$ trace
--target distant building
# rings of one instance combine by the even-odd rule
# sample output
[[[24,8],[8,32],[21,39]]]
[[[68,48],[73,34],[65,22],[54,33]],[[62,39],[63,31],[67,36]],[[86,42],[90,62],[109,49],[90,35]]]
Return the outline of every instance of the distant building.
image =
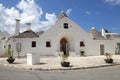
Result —
[[[0,30],[0,56],[5,55],[3,54],[7,53],[7,49],[6,51],[7,47],[7,43],[9,39],[12,35],[8,33],[5,31],[1,32]]]
[[[17,35],[13,36],[10,40],[9,43],[9,45],[10,43],[14,51],[14,55],[17,56],[19,52],[20,56],[24,56],[28,53],[37,53],[41,55],[50,56],[57,56],[62,52],[64,52],[64,54],[68,54],[70,56],[79,56],[81,51],[82,51],[86,52],[84,54],[88,56],[91,55],[103,55],[107,52],[114,54],[120,54],[120,35],[118,34],[106,32],[107,31],[103,28],[101,33],[93,27],[91,28],[90,32],[87,32],[85,31],[78,25],[69,18],[68,17],[64,12],[61,12],[60,17],[59,15],[58,19],[55,24],[52,28],[45,32],[39,31],[41,32],[37,32],[37,33],[31,30],[30,25],[31,24],[26,24],[29,26],[25,32],[21,33],[18,32],[19,28],[18,28],[19,26],[17,24],[16,31]]]

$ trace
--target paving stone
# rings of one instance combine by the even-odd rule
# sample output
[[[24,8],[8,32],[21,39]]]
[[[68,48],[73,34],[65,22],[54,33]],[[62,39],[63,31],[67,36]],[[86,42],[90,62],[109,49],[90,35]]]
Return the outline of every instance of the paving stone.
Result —
[[[26,61],[28,60],[26,58],[22,58],[18,59],[16,58],[14,63],[13,64],[9,64],[6,60],[8,58],[0,58],[0,66],[3,66],[15,68],[29,70],[63,70],[78,69],[83,69],[90,68],[103,67],[107,66],[120,65],[120,55],[113,55],[114,64],[106,64],[104,60],[106,57],[104,56],[96,56],[80,57],[69,57],[68,60],[70,63],[71,67],[61,67],[60,61],[61,62],[60,58],[56,57],[44,57],[42,58],[41,56],[40,61],[41,63],[37,65],[27,65]]]

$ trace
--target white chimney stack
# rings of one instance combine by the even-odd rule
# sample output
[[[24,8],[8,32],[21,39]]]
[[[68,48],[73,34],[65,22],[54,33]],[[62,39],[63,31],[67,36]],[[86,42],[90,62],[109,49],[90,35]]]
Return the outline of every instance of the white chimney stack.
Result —
[[[105,28],[102,28],[101,35],[106,38],[106,33],[104,29]]]
[[[16,24],[15,35],[19,35],[20,27],[20,19],[14,19],[16,20]]]
[[[28,30],[26,31],[31,30],[31,23],[26,23],[26,28]]]

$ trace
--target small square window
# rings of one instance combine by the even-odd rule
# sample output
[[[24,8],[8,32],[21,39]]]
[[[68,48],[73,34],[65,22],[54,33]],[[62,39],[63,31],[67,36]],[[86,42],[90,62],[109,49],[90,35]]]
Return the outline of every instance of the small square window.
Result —
[[[36,47],[36,41],[32,41],[32,47]]]
[[[64,25],[64,29],[68,29],[68,23],[64,23],[63,27]]]
[[[83,41],[80,42],[80,47],[85,47],[85,45]]]
[[[46,47],[51,47],[51,42],[49,41],[46,42]]]

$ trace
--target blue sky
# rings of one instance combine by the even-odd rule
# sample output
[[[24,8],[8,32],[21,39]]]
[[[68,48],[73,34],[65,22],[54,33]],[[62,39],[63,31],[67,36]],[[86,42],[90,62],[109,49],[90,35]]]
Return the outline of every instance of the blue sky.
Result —
[[[106,28],[108,31],[116,33],[120,33],[120,0],[5,0],[0,0],[0,4],[2,4],[2,8],[3,6],[5,10],[8,9],[9,9],[10,14],[12,11],[12,14],[16,13],[16,16],[13,17],[16,18],[17,14],[18,14],[22,21],[23,16],[22,16],[24,12],[24,16],[27,18],[25,15],[25,13],[28,14],[26,8],[24,7],[23,9],[22,5],[27,5],[24,3],[30,3],[28,2],[32,1],[32,3],[34,3],[33,7],[31,7],[28,11],[34,9],[34,5],[36,9],[34,11],[36,10],[36,15],[38,15],[39,19],[37,17],[37,21],[34,20],[36,20],[36,16],[33,20],[29,21],[33,23],[32,27],[33,26],[38,26],[37,28],[33,27],[34,30],[38,30],[39,25],[40,25],[39,31],[40,29],[44,29],[43,26],[45,27],[45,28],[50,26],[53,25],[56,20],[56,19],[59,15],[61,11],[63,11],[67,13],[70,19],[71,19],[84,29],[84,30],[88,32],[91,28],[91,27],[95,27],[96,29],[100,31],[102,27]],[[1,25],[0,26],[1,27],[0,29],[7,30],[9,32],[7,29],[9,27],[5,27],[8,26],[6,22],[5,21],[5,26]],[[26,28],[22,27],[22,31],[26,30],[24,29]],[[15,28],[11,27],[13,28],[10,32],[14,31],[14,29]],[[23,23],[21,22],[24,27],[24,21]],[[31,13],[29,16],[33,16]],[[10,24],[13,26],[14,25],[14,21],[13,24]],[[12,17],[9,13],[10,18]],[[10,9],[13,7],[14,7],[14,9]],[[24,2],[22,3],[21,3],[22,1]],[[37,24],[38,21],[39,24]],[[6,28],[1,28],[4,27]],[[20,6],[20,2],[21,4]],[[41,24],[42,22],[42,26]],[[18,6],[19,5],[19,8]],[[2,10],[1,11],[2,13]],[[9,23],[9,20],[8,21]],[[53,21],[50,21],[51,20]]]

